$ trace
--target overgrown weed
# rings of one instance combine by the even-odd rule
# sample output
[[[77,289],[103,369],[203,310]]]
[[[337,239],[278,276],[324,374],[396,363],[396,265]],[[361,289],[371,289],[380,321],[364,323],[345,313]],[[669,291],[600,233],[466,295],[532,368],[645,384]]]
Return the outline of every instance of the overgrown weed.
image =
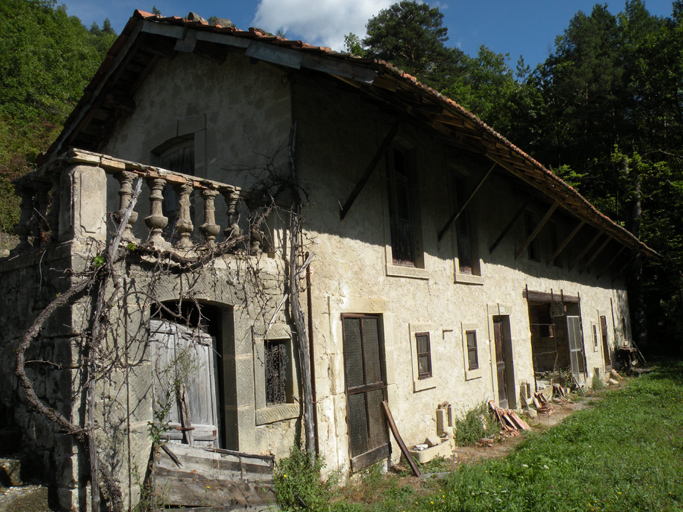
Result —
[[[481,405],[467,412],[465,418],[456,420],[456,443],[461,446],[467,446],[474,445],[483,438],[489,438],[498,434],[499,430],[499,426],[493,418],[486,403],[482,403]]]

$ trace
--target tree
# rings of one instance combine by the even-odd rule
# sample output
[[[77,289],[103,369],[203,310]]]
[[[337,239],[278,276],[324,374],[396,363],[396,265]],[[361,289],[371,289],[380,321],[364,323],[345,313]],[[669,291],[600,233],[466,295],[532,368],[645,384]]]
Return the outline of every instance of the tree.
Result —
[[[463,54],[459,49],[446,47],[448,29],[442,26],[443,15],[437,8],[411,0],[403,0],[381,11],[367,23],[367,37],[361,42],[367,49],[367,56],[384,60],[390,62],[408,73],[417,77],[422,81],[440,91],[444,89],[452,79],[462,74],[462,64]]]

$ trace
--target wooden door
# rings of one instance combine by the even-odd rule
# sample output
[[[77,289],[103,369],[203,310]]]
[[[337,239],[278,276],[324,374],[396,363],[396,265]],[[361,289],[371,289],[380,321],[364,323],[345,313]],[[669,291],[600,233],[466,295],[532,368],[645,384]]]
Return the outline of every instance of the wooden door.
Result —
[[[498,403],[501,408],[508,409],[508,399],[507,380],[505,343],[502,318],[498,317],[494,317],[493,321],[494,333],[494,338],[496,354],[496,368],[498,388]]]
[[[571,370],[576,379],[577,383],[581,383],[581,378],[585,370],[583,344],[581,331],[580,320],[578,316],[567,316],[567,334],[569,350]]]
[[[344,315],[342,319],[343,323],[344,353],[347,400],[347,417],[352,471],[357,471],[390,455],[388,430],[381,404],[385,397],[385,384],[380,316],[358,315]]]
[[[165,425],[168,429],[163,436],[170,441],[219,448],[218,437],[217,390],[214,351],[214,341],[211,336],[196,329],[191,329],[168,321],[150,320],[150,338],[155,375],[156,392],[155,409],[155,422]]]
[[[610,349],[608,341],[607,321],[605,316],[600,316],[600,327],[603,349],[603,354],[605,367],[611,367],[611,358]]]

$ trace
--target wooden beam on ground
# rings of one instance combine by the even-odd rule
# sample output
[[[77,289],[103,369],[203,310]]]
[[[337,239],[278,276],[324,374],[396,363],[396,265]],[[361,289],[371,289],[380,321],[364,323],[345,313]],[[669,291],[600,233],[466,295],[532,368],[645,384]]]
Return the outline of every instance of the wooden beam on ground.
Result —
[[[581,267],[579,272],[580,274],[589,267],[592,263],[611,241],[611,237],[607,236],[606,240],[602,244],[593,254],[585,264]]]
[[[515,256],[515,260],[524,252],[533,241],[543,228],[559,205],[559,202],[555,201],[548,210],[536,227],[524,242],[520,248],[516,251]]]
[[[469,196],[460,207],[450,218],[444,226],[438,233],[438,241],[440,242],[447,231],[450,227],[459,217],[464,211],[481,187],[491,173],[498,164],[494,163],[481,179],[472,192]]]
[[[533,194],[527,198],[527,199],[505,227],[501,233],[498,237],[489,248],[490,255],[497,247],[499,245],[510,230],[516,221],[524,212],[528,206],[535,198],[537,194]]]
[[[621,247],[616,253],[610,260],[597,275],[598,280],[608,269],[616,260],[621,254],[626,247],[622,245]]]
[[[391,430],[400,448],[402,453],[406,459],[416,477],[422,476],[419,470],[400,435],[386,400],[383,400],[382,405],[385,413]]]
[[[585,221],[581,220],[577,226],[574,229],[565,239],[559,246],[555,252],[547,259],[547,265],[545,266],[550,266],[553,261],[557,258],[585,224]]]
[[[598,232],[594,237],[584,248],[570,263],[569,268],[570,272],[573,268],[585,255],[593,246],[602,235],[602,232],[598,231]]]
[[[340,209],[340,220],[344,219],[356,199],[367,182],[373,171],[398,132],[400,125],[399,121],[392,126],[367,167],[348,198]]]

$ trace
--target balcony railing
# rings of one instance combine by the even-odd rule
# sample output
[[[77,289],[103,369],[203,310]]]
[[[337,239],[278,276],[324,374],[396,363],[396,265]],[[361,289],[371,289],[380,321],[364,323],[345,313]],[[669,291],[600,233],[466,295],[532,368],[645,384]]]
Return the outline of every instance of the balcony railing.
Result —
[[[21,199],[21,218],[15,229],[21,241],[12,254],[53,243],[82,238],[106,240],[108,235],[107,222],[110,218],[119,223],[130,203],[136,178],[142,178],[145,187],[124,229],[123,240],[127,242],[143,243],[156,249],[196,250],[215,246],[222,227],[216,221],[216,201],[219,196],[223,198],[226,215],[221,216],[226,222],[223,232],[225,239],[233,239],[243,234],[239,224],[239,204],[245,195],[239,187],[82,150],[70,150],[45,166],[15,180],[15,188]],[[176,192],[178,205],[171,227],[163,206],[165,194],[170,187]],[[191,213],[193,197],[201,197],[198,203],[203,210],[203,223],[195,227]],[[149,213],[143,219],[149,233],[143,241],[134,236],[140,211]],[[250,235],[250,252],[260,252],[261,233],[256,228]],[[118,202],[112,191],[107,195],[107,174],[118,181]],[[107,211],[107,197],[112,202],[112,196],[119,207],[113,211]],[[148,211],[143,207],[148,200]]]

